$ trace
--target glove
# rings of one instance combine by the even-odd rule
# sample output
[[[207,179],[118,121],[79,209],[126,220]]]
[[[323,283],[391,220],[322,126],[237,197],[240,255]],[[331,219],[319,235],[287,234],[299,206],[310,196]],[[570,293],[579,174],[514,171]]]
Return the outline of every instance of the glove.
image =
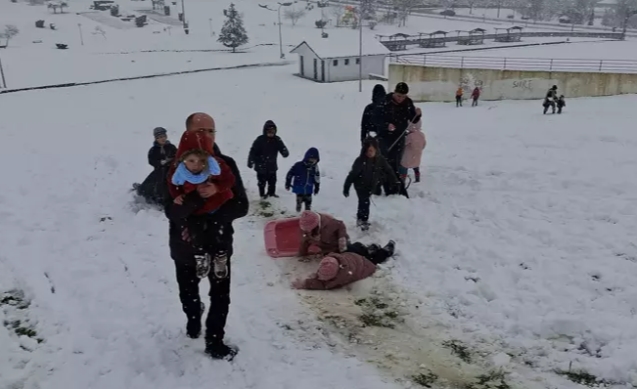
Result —
[[[285,190],[289,191],[291,188],[289,185],[286,185],[285,188]]]
[[[339,237],[338,244],[339,248],[339,252],[344,252],[347,248],[347,239],[344,237],[340,238]]]
[[[346,188],[343,192],[344,197],[347,197],[345,198],[349,197],[349,190],[346,190]]]
[[[319,192],[319,185],[317,185],[319,184],[315,185],[314,192],[313,191],[314,195],[317,195]]]
[[[247,167],[250,169],[252,169],[254,167],[254,163],[252,161],[248,161]]]

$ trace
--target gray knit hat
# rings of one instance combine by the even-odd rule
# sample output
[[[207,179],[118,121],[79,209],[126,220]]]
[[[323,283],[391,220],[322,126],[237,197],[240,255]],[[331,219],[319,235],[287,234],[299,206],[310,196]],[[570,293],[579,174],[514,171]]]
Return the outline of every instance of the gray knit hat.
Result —
[[[153,134],[155,138],[156,138],[160,136],[165,135],[167,134],[167,130],[165,128],[161,127],[156,127],[155,129],[154,127]]]

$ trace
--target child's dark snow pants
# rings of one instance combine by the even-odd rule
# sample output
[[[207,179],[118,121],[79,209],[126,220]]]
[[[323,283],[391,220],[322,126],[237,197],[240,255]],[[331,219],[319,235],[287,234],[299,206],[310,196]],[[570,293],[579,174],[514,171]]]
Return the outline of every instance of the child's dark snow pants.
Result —
[[[305,210],[311,210],[312,200],[312,196],[311,194],[307,195],[297,194],[296,199],[296,212],[300,212],[302,208],[302,205],[305,205]]]
[[[277,173],[276,171],[272,172],[264,171],[258,171],[257,174],[259,193],[260,196],[263,197],[267,194],[269,196],[274,196],[276,191]],[[266,190],[266,183],[267,185],[267,193]]]
[[[370,201],[371,194],[367,191],[356,191],[358,199],[357,221],[362,222],[367,222],[369,218],[370,209],[370,205],[371,199]]]

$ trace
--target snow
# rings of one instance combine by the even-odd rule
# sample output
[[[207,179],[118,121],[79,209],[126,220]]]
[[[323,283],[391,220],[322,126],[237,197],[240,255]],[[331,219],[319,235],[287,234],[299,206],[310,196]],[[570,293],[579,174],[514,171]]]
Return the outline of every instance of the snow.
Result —
[[[458,385],[489,369],[503,369],[514,388],[579,387],[554,371],[580,368],[620,387],[637,386],[637,328],[634,324],[637,305],[636,191],[637,137],[630,124],[637,121],[636,96],[568,100],[565,114],[542,116],[538,102],[484,102],[478,107],[456,109],[452,104],[421,104],[428,144],[423,161],[423,182],[410,185],[411,199],[374,197],[371,212],[372,230],[365,236],[355,229],[356,197],[342,198],[342,183],[358,152],[360,116],[375,82],[364,81],[362,94],[355,83],[318,84],[292,76],[298,66],[279,62],[276,13],[261,11],[253,2],[237,1],[251,39],[246,53],[231,55],[210,36],[209,19],[221,27],[221,6],[197,1],[187,4],[191,35],[154,23],[142,29],[116,29],[102,24],[108,39],[88,33],[100,24],[73,12],[47,16],[59,26],[57,31],[30,28],[46,8],[0,2],[0,25],[12,20],[22,31],[1,54],[9,87],[83,81],[199,68],[273,62],[284,65],[2,95],[0,107],[0,162],[6,184],[0,196],[0,359],[0,388],[189,389],[219,384],[231,388],[319,388],[386,389],[414,387],[408,377],[423,366]],[[186,116],[195,111],[209,112],[216,118],[220,149],[238,162],[251,199],[256,199],[256,176],[244,166],[250,144],[268,118],[274,120],[292,155],[280,161],[277,215],[289,215],[295,199],[281,187],[284,173],[312,146],[321,150],[322,187],[313,208],[344,220],[353,239],[384,244],[390,238],[397,241],[397,259],[382,266],[376,277],[334,293],[292,291],[288,283],[303,270],[295,260],[267,258],[262,243],[263,217],[255,200],[251,204],[251,215],[237,221],[228,340],[242,349],[233,363],[211,361],[203,355],[203,340],[188,340],[167,243],[167,223],[160,211],[132,208],[129,187],[147,175],[146,156],[154,126],[166,127],[173,142],[179,139]],[[398,305],[405,321],[391,330],[360,326],[355,300],[376,292]],[[506,50],[546,58],[574,48],[604,58],[631,59],[631,41]],[[315,11],[294,27],[284,24],[284,45],[289,49],[313,29]],[[474,356],[471,363],[462,362],[443,345],[450,340],[464,343]],[[460,29],[449,21],[434,21],[426,29],[415,22],[434,19],[412,17],[409,24],[413,30]],[[29,306],[22,309],[2,301],[12,289],[22,291]],[[331,40],[357,39],[357,30],[327,28]],[[61,40],[74,46],[66,51],[51,48]],[[362,340],[358,345],[347,340],[355,329]],[[123,9],[137,10],[145,5],[123,2]],[[78,21],[83,26],[85,45],[79,43]],[[25,327],[38,333],[18,335]]]
[[[359,37],[352,34],[340,34],[335,36],[331,36],[324,38],[313,36],[304,37],[301,44],[306,43],[316,54],[320,58],[326,59],[348,57],[354,57],[359,55]],[[387,55],[391,52],[375,38],[367,34],[362,41],[362,56]]]

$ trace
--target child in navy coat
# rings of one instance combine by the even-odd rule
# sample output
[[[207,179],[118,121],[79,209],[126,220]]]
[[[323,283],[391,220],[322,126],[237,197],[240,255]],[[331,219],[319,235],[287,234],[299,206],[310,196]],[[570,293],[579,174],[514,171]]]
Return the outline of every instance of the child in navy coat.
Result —
[[[310,210],[312,202],[312,194],[317,195],[319,191],[320,181],[320,177],[318,163],[320,159],[318,149],[312,147],[306,152],[303,160],[295,163],[289,171],[286,177],[286,182],[285,186],[286,190],[292,190],[296,195],[296,211],[300,213],[303,203],[305,206],[305,210]]]

